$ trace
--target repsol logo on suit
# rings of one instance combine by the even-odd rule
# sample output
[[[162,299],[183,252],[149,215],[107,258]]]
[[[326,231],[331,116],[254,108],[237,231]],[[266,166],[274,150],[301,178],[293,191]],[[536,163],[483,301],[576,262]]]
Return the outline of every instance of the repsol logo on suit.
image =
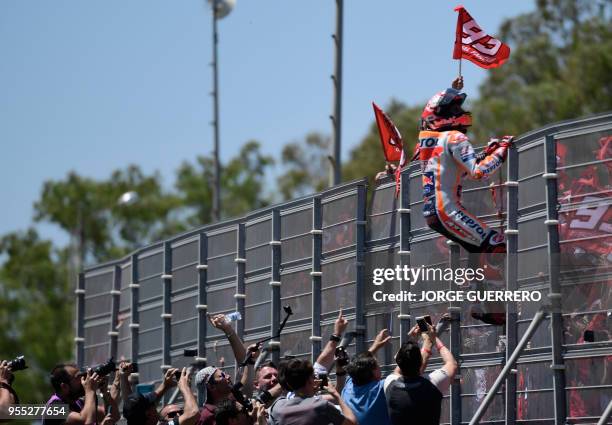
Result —
[[[431,148],[436,146],[439,138],[429,137],[428,138],[424,138],[419,140],[419,147],[422,148]]]
[[[479,223],[462,212],[462,211],[457,210],[450,213],[449,217],[455,216],[459,220],[465,223],[468,228],[474,229],[483,241],[487,237],[487,233],[483,227],[479,225]]]

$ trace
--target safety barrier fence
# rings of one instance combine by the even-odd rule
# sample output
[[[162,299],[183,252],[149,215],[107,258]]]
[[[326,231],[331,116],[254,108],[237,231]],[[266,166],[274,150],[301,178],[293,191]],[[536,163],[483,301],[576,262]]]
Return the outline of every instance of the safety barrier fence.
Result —
[[[380,329],[389,328],[393,335],[391,343],[377,355],[385,373],[394,367],[393,357],[417,316],[429,314],[435,321],[448,312],[452,315],[451,330],[442,337],[460,363],[460,371],[443,403],[443,423],[469,423],[543,303],[550,308],[504,381],[480,418],[480,423],[596,423],[612,399],[612,315],[612,219],[610,175],[612,171],[612,112],[592,117],[554,124],[518,137],[500,176],[488,181],[470,181],[464,186],[463,205],[491,227],[500,227],[507,239],[506,288],[542,292],[542,302],[507,303],[507,326],[490,326],[470,318],[468,303],[374,301],[374,292],[420,291],[424,287],[399,281],[373,286],[373,269],[399,266],[458,267],[466,264],[466,252],[428,228],[422,216],[421,175],[416,162],[402,172],[401,196],[395,199],[395,182],[387,181],[369,188],[365,179],[333,187],[327,191],[253,212],[243,217],[213,224],[140,249],[125,258],[86,269],[79,276],[77,289],[76,354],[78,365],[97,364],[111,356],[139,362],[139,382],[158,382],[163,368],[184,366],[194,360],[182,356],[184,348],[198,348],[198,360],[233,370],[233,354],[224,335],[208,323],[206,315],[239,311],[244,319],[236,323],[237,334],[247,343],[277,334],[284,304],[292,306],[293,314],[279,339],[267,343],[275,361],[290,355],[314,360],[328,339],[340,308],[349,320],[356,337],[348,352],[365,350]],[[439,357],[430,359],[430,369],[440,365]],[[443,290],[455,289],[451,282]],[[609,151],[600,147],[610,142]]]

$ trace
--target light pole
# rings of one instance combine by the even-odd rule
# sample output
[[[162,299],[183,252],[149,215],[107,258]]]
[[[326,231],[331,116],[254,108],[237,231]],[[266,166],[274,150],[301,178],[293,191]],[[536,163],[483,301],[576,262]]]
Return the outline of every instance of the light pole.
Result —
[[[213,68],[213,89],[212,93],[213,99],[213,109],[214,147],[213,155],[214,159],[214,172],[213,176],[214,180],[213,197],[213,217],[216,221],[220,221],[221,215],[221,201],[220,172],[219,149],[219,116],[218,83],[218,44],[217,21],[223,18],[229,14],[235,5],[235,0],[207,0],[211,6],[212,16],[212,28],[213,32],[212,36],[213,44],[213,59],[211,64]]]
[[[332,181],[335,186],[341,183],[341,171],[342,167],[341,154],[341,133],[342,89],[342,56],[343,34],[343,0],[336,0],[336,33],[332,36],[335,44],[335,70],[332,78],[334,85],[334,111],[331,117],[333,125],[333,161],[330,160],[332,169]]]

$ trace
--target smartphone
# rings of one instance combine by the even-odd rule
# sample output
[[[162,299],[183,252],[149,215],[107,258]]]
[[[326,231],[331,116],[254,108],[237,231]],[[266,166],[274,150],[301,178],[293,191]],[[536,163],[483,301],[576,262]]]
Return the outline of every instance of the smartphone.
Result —
[[[432,325],[432,321],[430,316],[428,315],[424,315],[426,316],[421,316],[416,318],[417,325],[419,326],[419,330],[422,332],[427,332],[429,329],[428,325]]]
[[[328,386],[328,376],[329,375],[320,373],[318,376],[321,381],[320,385],[320,389],[323,390],[324,388],[324,387]]]

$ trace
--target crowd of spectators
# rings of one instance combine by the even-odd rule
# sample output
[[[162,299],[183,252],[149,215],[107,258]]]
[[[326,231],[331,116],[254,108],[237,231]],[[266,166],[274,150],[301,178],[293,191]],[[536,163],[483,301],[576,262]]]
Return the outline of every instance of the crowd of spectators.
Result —
[[[283,360],[278,366],[264,358],[256,344],[246,347],[222,314],[210,317],[211,325],[226,334],[239,367],[235,382],[223,367],[207,366],[196,371],[192,367],[166,370],[160,384],[151,391],[134,390],[130,377],[135,366],[125,360],[118,364],[112,375],[101,372],[99,368],[79,369],[74,363],[59,364],[51,371],[49,379],[53,392],[46,405],[68,405],[69,412],[65,418],[43,418],[43,425],[89,425],[93,424],[112,425],[120,421],[129,425],[351,425],[381,425],[406,423],[406,418],[411,418],[411,423],[438,424],[440,419],[441,400],[455,374],[457,365],[450,351],[437,339],[435,329],[430,326],[427,332],[420,332],[417,325],[410,331],[409,342],[402,345],[395,357],[397,368],[384,379],[375,354],[392,339],[386,328],[380,331],[367,351],[357,354],[349,361],[341,343],[349,322],[340,313],[334,324],[334,331],[314,364],[302,357]],[[0,365],[0,410],[20,402],[12,386],[14,375],[8,362],[2,361]],[[423,373],[433,349],[437,349],[443,361],[443,367],[427,374]],[[174,386],[175,394],[169,398],[170,391]],[[180,392],[180,404],[174,401]]]

